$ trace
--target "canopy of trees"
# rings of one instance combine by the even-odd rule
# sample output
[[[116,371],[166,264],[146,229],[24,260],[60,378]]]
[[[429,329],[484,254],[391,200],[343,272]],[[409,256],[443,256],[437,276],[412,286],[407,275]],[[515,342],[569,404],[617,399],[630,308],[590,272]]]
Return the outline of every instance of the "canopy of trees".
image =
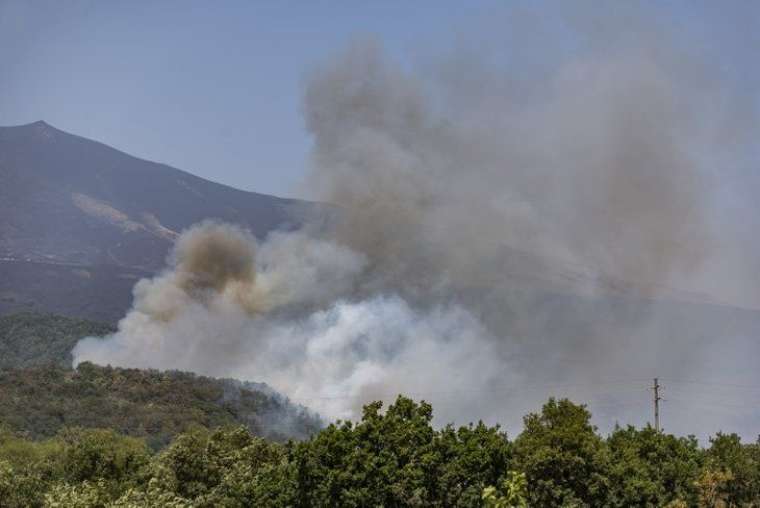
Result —
[[[736,435],[718,434],[706,449],[700,448],[694,438],[679,438],[650,428],[617,428],[607,437],[600,436],[591,424],[588,410],[567,400],[549,400],[540,413],[525,416],[523,431],[512,441],[498,428],[481,424],[437,429],[431,425],[432,407],[401,397],[383,413],[380,402],[366,406],[360,422],[336,422],[302,442],[275,443],[253,435],[244,427],[192,428],[176,437],[170,445],[155,453],[141,439],[123,436],[111,430],[64,428],[54,437],[34,442],[7,431],[0,435],[0,506],[101,507],[169,507],[320,506],[361,507],[367,506],[500,507],[520,506],[543,507],[661,507],[760,507],[760,444],[743,444]]]
[[[116,330],[111,325],[85,320],[50,314],[28,313],[0,316],[0,369],[19,368],[56,364],[65,368],[72,365],[71,350],[80,339],[87,336],[103,336]]]
[[[83,362],[76,370],[51,365],[24,369],[0,370],[0,424],[35,439],[53,437],[64,427],[109,428],[126,435],[144,438],[151,448],[156,449],[168,444],[173,437],[195,425],[212,428],[229,425],[245,425],[252,433],[277,441],[293,438],[304,439],[322,427],[321,420],[301,407],[292,404],[263,385],[256,385],[204,377],[188,373],[102,367]]]

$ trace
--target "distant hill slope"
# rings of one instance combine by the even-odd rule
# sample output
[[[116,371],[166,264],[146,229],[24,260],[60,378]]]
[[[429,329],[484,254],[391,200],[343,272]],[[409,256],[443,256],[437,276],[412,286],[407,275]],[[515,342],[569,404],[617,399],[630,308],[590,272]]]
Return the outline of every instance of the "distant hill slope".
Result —
[[[137,278],[161,268],[173,239],[185,228],[201,220],[214,218],[242,225],[260,238],[275,228],[289,228],[297,225],[299,213],[314,209],[314,204],[243,191],[209,181],[168,166],[136,158],[100,143],[60,131],[42,121],[26,125],[0,128],[0,314],[16,310],[46,310],[113,322],[122,316],[131,299],[131,288]]]
[[[0,316],[0,369],[21,368],[54,364],[66,368],[70,367],[72,362],[71,351],[77,341],[86,336],[102,336],[115,330],[111,325],[50,314],[21,313],[12,315]]]
[[[254,434],[276,440],[304,439],[320,428],[320,420],[300,406],[293,405],[264,385],[245,384],[232,380],[220,380],[187,373],[101,367],[86,362],[74,370],[51,366],[0,371],[0,424],[35,438],[51,437],[64,426],[77,426],[89,428],[111,428],[128,435],[146,438],[153,448],[158,448],[168,443],[172,437],[194,425],[213,427],[245,424]]]
[[[89,319],[114,324],[123,317],[131,303],[133,286],[141,278],[152,274],[146,271],[122,268],[115,265],[71,265],[37,261],[0,261],[0,315],[18,312],[46,312]]]
[[[36,438],[53,436],[62,426],[113,428],[130,435],[144,437],[155,447],[168,443],[173,436],[193,425],[212,427],[244,424],[255,434],[278,440],[306,438],[321,426],[319,419],[303,408],[292,404],[265,384],[203,377],[188,373],[151,371],[105,367],[85,364],[72,371],[70,351],[81,337],[105,335],[113,330],[110,325],[49,314],[22,313],[0,317],[0,426],[5,425]]]

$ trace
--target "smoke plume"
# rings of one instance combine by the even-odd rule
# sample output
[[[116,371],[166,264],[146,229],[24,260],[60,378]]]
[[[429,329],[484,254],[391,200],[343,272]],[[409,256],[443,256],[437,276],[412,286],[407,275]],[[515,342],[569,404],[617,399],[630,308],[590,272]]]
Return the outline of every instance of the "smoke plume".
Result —
[[[133,309],[119,324],[118,332],[104,341],[93,337],[81,341],[74,350],[76,362],[88,360],[96,363],[188,370],[216,376],[230,376],[245,379],[262,379],[299,401],[308,401],[314,408],[331,417],[353,417],[361,407],[360,402],[434,384],[444,387],[451,383],[477,391],[486,389],[488,384],[502,378],[493,340],[480,323],[466,310],[456,305],[442,303],[420,312],[399,297],[378,295],[359,300],[351,299],[352,287],[367,265],[365,256],[333,243],[309,237],[304,232],[272,233],[260,247],[247,232],[228,224],[205,222],[183,233],[170,256],[170,266],[163,275],[136,284]],[[469,373],[478,371],[479,378],[469,378]],[[460,409],[471,404],[462,400]]]
[[[550,395],[568,395],[590,404],[604,426],[617,420],[642,424],[648,417],[646,384],[652,376],[751,383],[758,381],[746,359],[759,351],[751,337],[760,323],[752,309],[760,303],[755,287],[742,280],[747,270],[729,262],[747,249],[730,236],[720,213],[725,196],[714,191],[720,167],[740,168],[757,123],[740,103],[747,98],[720,80],[713,63],[692,53],[658,27],[596,10],[604,25],[569,16],[565,28],[579,45],[573,50],[530,54],[529,45],[517,46],[507,67],[455,56],[419,68],[396,64],[373,42],[359,42],[312,71],[305,85],[303,107],[306,125],[315,142],[307,187],[314,198],[337,205],[336,220],[327,229],[306,225],[298,232],[274,232],[260,241],[234,226],[207,221],[180,236],[165,272],[134,287],[134,306],[111,337],[84,339],[74,350],[75,361],[190,370],[209,375],[263,381],[329,417],[356,417],[361,404],[405,393],[432,401],[442,422],[487,419],[514,428],[522,415]],[[748,430],[747,415],[705,417],[698,432],[715,431],[721,423]],[[694,430],[688,409],[670,414],[671,430]],[[717,355],[734,370],[716,378]],[[696,393],[684,385],[681,394],[685,402]]]

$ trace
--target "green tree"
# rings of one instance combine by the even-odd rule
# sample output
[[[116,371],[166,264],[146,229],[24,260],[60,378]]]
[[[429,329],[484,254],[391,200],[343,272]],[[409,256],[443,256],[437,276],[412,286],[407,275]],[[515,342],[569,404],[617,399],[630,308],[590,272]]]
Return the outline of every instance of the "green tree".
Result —
[[[121,488],[126,488],[136,481],[138,474],[150,461],[150,451],[143,440],[121,435],[112,430],[70,428],[62,431],[57,438],[62,444],[59,462],[63,479],[70,483],[103,480]]]
[[[714,437],[710,439],[711,446],[706,450],[706,466],[710,471],[724,473],[721,477],[723,483],[722,487],[725,497],[725,501],[735,506],[760,505],[760,446],[756,444],[742,444],[740,437],[736,434],[729,434],[719,433]]]
[[[110,489],[105,480],[101,479],[94,482],[86,481],[75,484],[59,483],[54,485],[45,495],[45,508],[107,508],[110,504],[112,500]]]
[[[728,497],[728,486],[733,479],[733,475],[729,472],[724,471],[705,469],[695,484],[698,490],[699,508],[727,508],[730,506],[735,506],[733,503],[729,504]]]
[[[109,504],[108,508],[196,508],[193,503],[161,488],[157,480],[151,480],[146,488],[130,488],[117,500]]]
[[[524,430],[515,441],[515,465],[517,470],[525,473],[529,487],[529,505],[534,506],[602,506],[606,503],[609,490],[608,459],[604,443],[590,423],[590,414],[584,406],[574,404],[567,399],[557,400],[551,398],[543,407],[540,414],[529,414],[524,419]]]
[[[518,473],[511,470],[502,482],[501,487],[501,492],[495,487],[491,486],[484,489],[482,496],[483,501],[486,508],[528,508],[527,496],[527,481],[524,473]]]
[[[611,462],[609,473],[611,483],[610,502],[612,506],[626,507],[630,506],[655,507],[662,506],[679,499],[695,504],[698,495],[694,484],[698,477],[702,462],[702,453],[694,437],[680,438],[660,432],[649,426],[639,430],[630,426],[626,428],[616,428],[607,441]]]
[[[381,414],[382,403],[376,402],[365,406],[362,420],[356,424],[343,422],[329,426],[309,441],[292,445],[289,452],[289,459],[295,477],[296,491],[295,505],[305,506],[480,506],[482,489],[498,481],[507,469],[511,450],[505,435],[496,428],[489,428],[482,424],[454,429],[450,425],[437,432],[431,425],[432,407],[424,402],[418,403],[401,396]]]
[[[58,463],[63,448],[57,440],[51,440],[40,442],[33,442],[6,430],[0,430],[0,507],[5,508],[42,506],[44,499],[44,494],[48,489],[51,483],[60,479],[62,470]]]
[[[285,489],[281,484],[287,484],[288,471],[284,467],[284,446],[252,436],[245,427],[211,430],[199,428],[180,436],[157,459],[151,467],[153,482],[151,496],[171,494],[177,498],[192,501],[194,506],[219,506],[232,507],[278,505],[287,504],[280,494]]]
[[[487,486],[496,484],[509,468],[511,463],[512,447],[505,434],[498,427],[489,427],[480,422],[476,425],[462,426],[456,429],[452,426],[446,426],[437,433],[434,445],[436,452],[436,466],[431,473],[436,485],[436,496],[442,506],[479,506],[483,489]]]

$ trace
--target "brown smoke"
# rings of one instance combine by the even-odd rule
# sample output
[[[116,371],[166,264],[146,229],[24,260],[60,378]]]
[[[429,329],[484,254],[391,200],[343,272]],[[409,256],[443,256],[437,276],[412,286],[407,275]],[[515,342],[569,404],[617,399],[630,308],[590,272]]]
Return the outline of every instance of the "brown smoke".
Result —
[[[207,222],[196,227],[181,237],[177,243],[172,254],[172,264],[177,274],[179,284],[185,291],[193,293],[211,290],[222,292],[231,284],[241,284],[251,287],[255,281],[253,238],[241,230],[225,224],[215,224]]]
[[[173,319],[190,304],[210,305],[218,295],[232,301],[252,316],[268,308],[268,302],[256,284],[255,256],[256,242],[251,234],[234,225],[205,221],[189,229],[180,236],[169,257],[169,268],[164,274],[154,279],[140,281],[135,288],[135,308],[157,320],[167,322]]]
[[[261,310],[263,302],[257,302],[255,298],[255,241],[249,233],[231,225],[206,222],[195,227],[180,237],[172,253],[171,260],[178,286],[195,298],[202,299],[210,292],[228,294],[242,307],[253,313]]]

